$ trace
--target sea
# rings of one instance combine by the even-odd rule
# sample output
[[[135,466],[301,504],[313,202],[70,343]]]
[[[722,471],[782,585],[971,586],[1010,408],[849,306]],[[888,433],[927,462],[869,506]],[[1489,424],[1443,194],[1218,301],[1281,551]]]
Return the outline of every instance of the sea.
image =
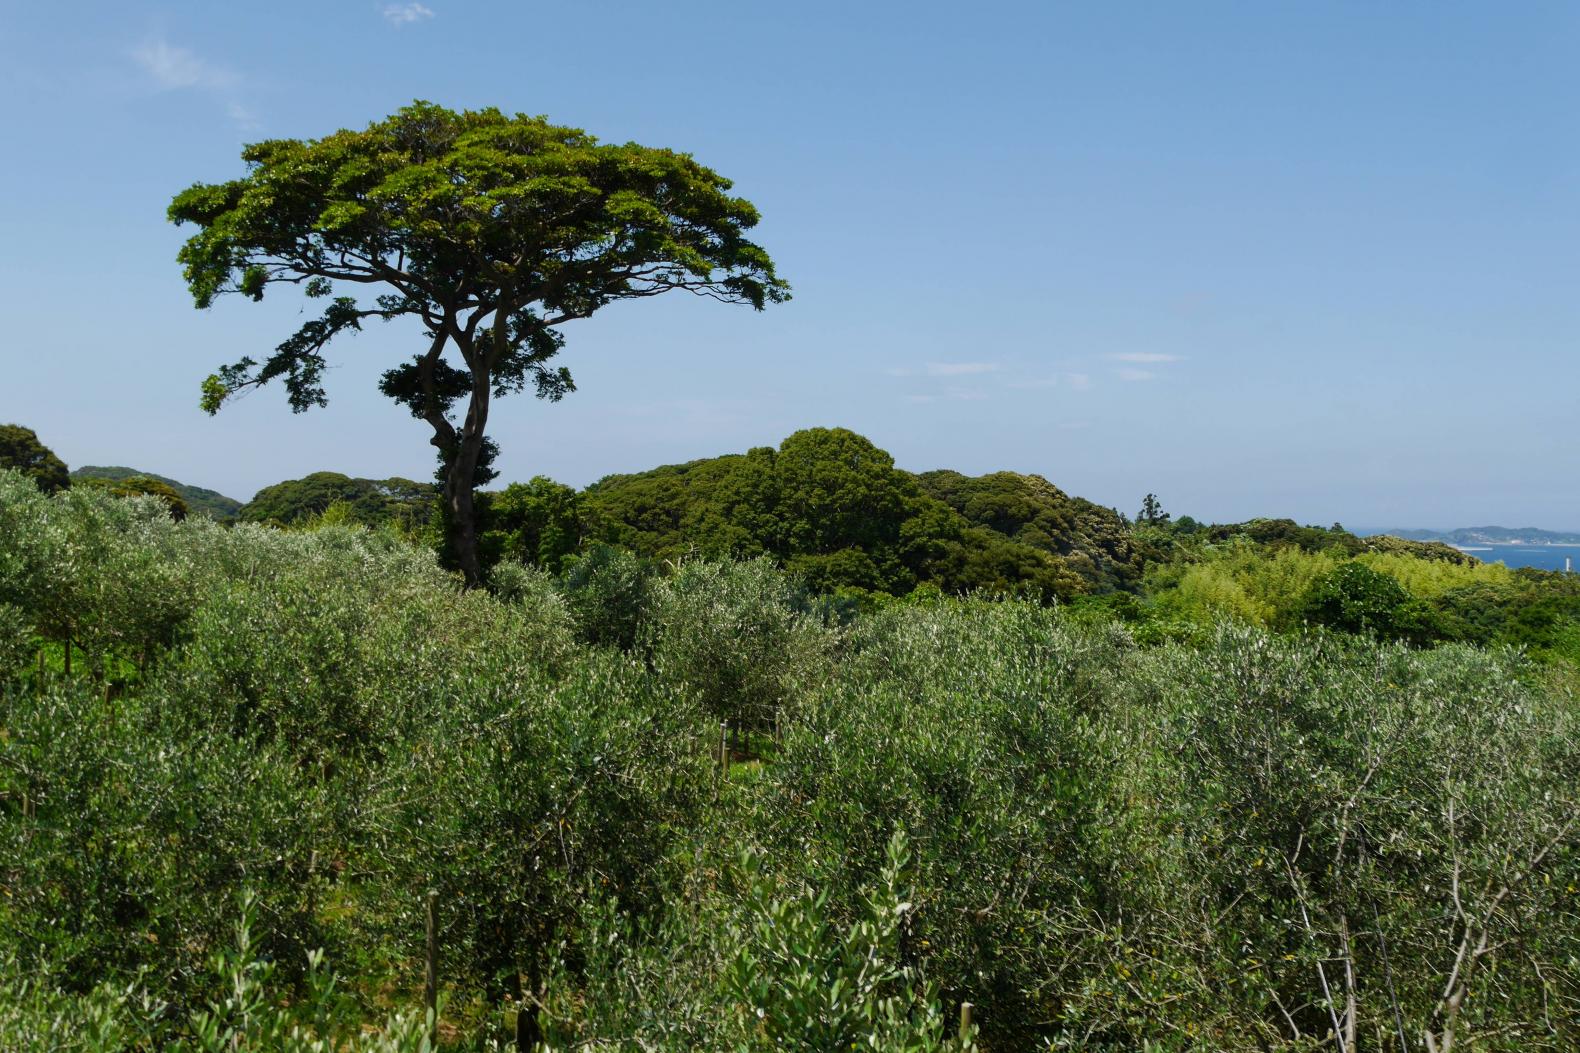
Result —
[[[1510,568],[1530,567],[1552,571],[1564,571],[1566,558],[1570,561],[1575,572],[1580,574],[1580,546],[1554,545],[1465,545],[1455,546],[1485,562],[1502,562]]]

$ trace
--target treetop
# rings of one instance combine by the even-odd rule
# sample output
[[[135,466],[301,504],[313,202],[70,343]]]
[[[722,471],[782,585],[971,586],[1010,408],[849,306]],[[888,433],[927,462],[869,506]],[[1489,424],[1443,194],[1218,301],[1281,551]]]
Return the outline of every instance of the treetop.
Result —
[[[204,406],[212,412],[233,390],[285,375],[293,407],[303,409],[323,402],[320,352],[332,337],[370,317],[417,316],[434,336],[453,338],[472,372],[480,366],[502,394],[531,379],[551,394],[568,390],[569,376],[540,367],[559,347],[550,327],[588,315],[614,300],[681,290],[758,308],[790,296],[766,252],[744,235],[760,218],[753,204],[729,193],[732,183],[685,153],[630,144],[605,144],[580,129],[551,124],[544,116],[508,115],[495,108],[458,112],[421,100],[360,131],[342,130],[316,140],[272,139],[245,147],[246,176],[223,183],[194,185],[174,198],[168,213],[172,222],[200,227],[179,252],[187,283],[199,308],[230,292],[260,299],[271,284],[299,285],[309,297],[326,297],[351,285],[383,285],[373,306],[343,294],[276,350],[260,370],[249,358],[206,384]],[[465,382],[461,375],[449,377],[452,392]]]

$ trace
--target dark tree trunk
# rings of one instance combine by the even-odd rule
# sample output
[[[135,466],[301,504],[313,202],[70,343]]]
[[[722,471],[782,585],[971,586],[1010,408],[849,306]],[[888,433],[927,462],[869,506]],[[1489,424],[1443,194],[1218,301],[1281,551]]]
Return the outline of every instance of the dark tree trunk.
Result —
[[[446,486],[447,530],[447,542],[468,588],[475,588],[485,584],[478,548],[477,516],[472,484],[469,478],[462,480],[452,466]]]
[[[445,496],[449,516],[448,539],[451,550],[468,588],[479,588],[486,582],[479,554],[478,520],[474,496],[479,464],[484,448],[486,424],[489,410],[490,382],[488,371],[479,364],[473,367],[473,387],[465,421],[455,436],[455,444],[446,479]]]
[[[479,469],[487,443],[485,431],[490,406],[492,369],[508,350],[508,322],[510,311],[502,296],[491,332],[484,338],[474,338],[475,320],[463,329],[455,327],[453,312],[446,315],[444,325],[436,330],[430,351],[419,361],[419,376],[426,396],[423,414],[435,430],[433,444],[440,450],[446,465],[443,498],[445,504],[447,544],[468,588],[479,588],[486,582],[479,551],[479,525],[474,495]],[[459,428],[449,421],[443,402],[436,396],[434,371],[447,339],[453,338],[471,374],[471,388],[466,418]]]

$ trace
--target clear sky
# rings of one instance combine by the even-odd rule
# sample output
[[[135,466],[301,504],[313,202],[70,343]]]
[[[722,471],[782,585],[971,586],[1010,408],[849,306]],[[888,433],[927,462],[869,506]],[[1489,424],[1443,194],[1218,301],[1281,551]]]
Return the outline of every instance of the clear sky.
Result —
[[[759,314],[681,295],[623,305],[567,328],[563,356],[581,390],[555,406],[524,396],[495,408],[502,482],[542,473],[579,486],[608,474],[775,443],[799,427],[840,424],[867,435],[906,468],[1039,472],[1066,490],[1132,512],[1149,489],[1172,511],[1220,521],[1267,514],[1359,526],[1531,525],[1580,530],[1580,3],[1014,3],[500,2],[352,0],[258,3],[0,2],[0,110],[8,143],[0,170],[0,420],[27,423],[70,464],[131,464],[246,499],[257,487],[322,468],[371,477],[432,475],[426,428],[375,393],[377,373],[412,352],[413,331],[376,325],[335,352],[328,409],[292,416],[280,391],[266,388],[209,419],[198,410],[199,381],[221,363],[268,350],[296,326],[298,303],[233,301],[195,312],[173,261],[183,233],[163,220],[170,196],[190,183],[239,176],[241,143],[363,125],[414,99],[546,114],[607,139],[684,149],[731,178],[765,216],[756,233],[794,287],[794,302]]]

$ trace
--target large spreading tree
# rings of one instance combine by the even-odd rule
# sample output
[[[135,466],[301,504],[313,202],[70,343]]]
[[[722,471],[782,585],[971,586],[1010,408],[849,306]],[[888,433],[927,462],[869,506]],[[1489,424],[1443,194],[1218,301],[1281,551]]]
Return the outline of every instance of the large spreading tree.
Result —
[[[248,174],[231,182],[195,185],[173,199],[171,221],[199,227],[178,255],[198,308],[229,292],[259,300],[271,286],[288,285],[326,305],[260,363],[248,356],[204,381],[202,405],[211,414],[234,394],[281,379],[294,411],[324,405],[325,349],[335,337],[372,319],[416,318],[427,338],[412,359],[385,372],[380,389],[430,425],[439,455],[450,552],[470,584],[482,582],[474,488],[492,477],[493,444],[486,432],[492,400],[532,386],[540,397],[555,401],[574,388],[567,370],[549,365],[564,343],[558,327],[618,301],[680,290],[758,309],[789,297],[767,253],[744,235],[759,219],[752,203],[729,194],[731,182],[682,153],[632,144],[604,144],[580,130],[493,109],[458,112],[420,101],[361,131],[341,131],[318,140],[269,140],[243,149]]]

